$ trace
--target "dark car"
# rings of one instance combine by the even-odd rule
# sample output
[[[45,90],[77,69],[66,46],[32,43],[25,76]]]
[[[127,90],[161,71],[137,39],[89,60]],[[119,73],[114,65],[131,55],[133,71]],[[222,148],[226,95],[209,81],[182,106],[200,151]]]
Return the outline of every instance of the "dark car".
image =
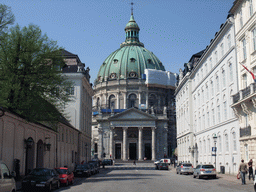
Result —
[[[54,169],[40,168],[34,168],[22,181],[22,187],[23,191],[35,191],[37,187],[38,188],[43,188],[48,190],[46,191],[51,191],[53,187],[60,188],[60,184],[59,175]]]
[[[92,163],[88,164],[88,166],[90,166],[91,171],[91,175],[96,174],[97,171],[95,166],[93,165],[95,164],[90,164]]]
[[[74,175],[77,176],[85,176],[89,177],[91,174],[91,167],[87,164],[80,164],[82,165],[77,165],[75,170],[74,171]]]
[[[102,161],[102,165],[113,165],[113,160],[111,159],[105,159]]]
[[[95,170],[95,173],[99,173],[99,163],[94,161],[89,161],[88,163],[93,165]]]
[[[168,163],[159,163],[158,165],[158,169],[161,170],[169,170]]]
[[[68,168],[64,167],[58,167],[60,168],[55,168],[55,169],[58,173],[59,174],[60,182],[61,184],[65,184],[66,186],[70,184],[73,184],[74,182],[74,176],[73,172],[68,170]]]

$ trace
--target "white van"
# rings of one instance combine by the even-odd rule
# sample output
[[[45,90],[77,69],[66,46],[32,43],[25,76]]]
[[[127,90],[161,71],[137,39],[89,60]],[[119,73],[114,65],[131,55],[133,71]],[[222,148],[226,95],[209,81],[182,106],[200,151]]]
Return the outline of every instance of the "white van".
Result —
[[[10,173],[10,172],[7,166],[4,162],[0,160],[0,191],[3,192],[16,192],[16,184],[14,179],[15,175],[15,172]]]

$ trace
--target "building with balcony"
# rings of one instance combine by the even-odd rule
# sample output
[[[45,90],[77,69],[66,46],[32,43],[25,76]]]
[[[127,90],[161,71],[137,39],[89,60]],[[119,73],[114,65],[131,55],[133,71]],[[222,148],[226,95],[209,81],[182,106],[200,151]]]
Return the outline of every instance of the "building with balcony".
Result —
[[[235,47],[234,18],[229,14],[226,22],[220,26],[220,30],[215,35],[214,39],[212,39],[206,49],[192,56],[189,62],[184,65],[185,69],[180,71],[178,78],[178,84],[175,93],[176,97],[177,127],[178,160],[181,162],[190,162],[195,166],[202,163],[216,164],[216,170],[219,171],[224,167],[227,173],[233,174],[237,173],[240,160],[239,139],[239,123],[231,107],[232,101],[232,95],[238,91],[236,52]],[[216,154],[213,150],[216,144],[217,149]],[[213,140],[217,137],[216,143]]]
[[[94,156],[101,158],[110,158],[126,160],[131,159],[143,160],[145,157],[152,160],[166,156],[171,156],[176,147],[175,104],[174,96],[175,84],[175,76],[172,72],[167,72],[159,59],[150,51],[145,48],[143,43],[139,42],[139,33],[140,29],[132,14],[128,23],[125,28],[126,39],[117,50],[110,54],[100,67],[97,78],[94,83],[93,109],[92,124],[92,143]]]
[[[233,4],[232,8],[230,9],[230,13],[234,15],[235,21],[235,38],[237,51],[237,55],[238,67],[238,78],[239,90],[233,94],[233,100],[232,107],[235,113],[239,120],[240,135],[239,135],[241,158],[247,162],[252,158],[255,164],[256,154],[256,120],[256,106],[255,87],[255,83],[251,75],[242,65],[255,74],[256,72],[256,23],[255,25],[256,17],[256,0],[236,0]]]

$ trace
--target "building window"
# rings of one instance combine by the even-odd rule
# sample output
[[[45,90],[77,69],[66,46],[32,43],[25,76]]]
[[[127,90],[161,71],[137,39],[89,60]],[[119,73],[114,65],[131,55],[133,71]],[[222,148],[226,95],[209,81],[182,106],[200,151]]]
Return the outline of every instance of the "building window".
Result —
[[[113,95],[112,94],[109,98],[109,106],[110,110],[111,108],[115,109],[115,96]]]
[[[249,0],[249,4],[250,16],[254,15],[253,14],[253,5],[252,0]]]
[[[129,97],[129,108],[135,107],[136,101],[136,95],[134,94],[130,94]]]
[[[237,151],[236,138],[236,133],[234,132],[232,133],[233,137],[233,147],[234,151]]]
[[[203,111],[203,125],[202,129],[205,129],[205,115]]]
[[[225,74],[225,70],[222,71],[223,84],[223,88],[227,87],[226,86],[226,81]]]
[[[218,53],[219,52],[215,51],[215,60],[216,64],[215,62],[216,65],[218,61]]]
[[[229,145],[228,138],[228,134],[225,134],[225,140],[226,148],[226,152],[230,151],[229,150]]]
[[[195,123],[194,130],[196,133],[197,129],[196,131],[197,126],[197,122],[196,117],[195,115]]]
[[[135,72],[130,72],[129,75],[129,77],[134,78],[138,77],[137,76],[137,73]]]
[[[243,47],[243,59],[245,60],[247,58],[246,47],[246,41],[245,37],[242,41]]]
[[[207,76],[208,70],[207,66],[208,68],[207,64],[205,64],[205,68],[206,74]]]
[[[231,36],[230,33],[227,37],[228,43],[228,47],[230,50],[231,46]]]
[[[217,106],[217,111],[218,115],[217,113],[218,117],[218,123],[219,123],[221,118],[220,113],[220,105]]]
[[[117,76],[116,73],[111,73],[110,75],[110,79],[116,79]]]
[[[206,153],[206,141],[204,139],[203,143],[204,141],[204,153]]]
[[[118,63],[118,60],[116,59],[114,59],[114,64]]]
[[[199,124],[199,132],[201,130],[201,117],[199,116],[199,122],[198,123]],[[200,114],[199,114],[200,115]]]
[[[99,109],[100,105],[100,98],[98,96],[96,104],[97,109]]]
[[[243,84],[243,88],[246,88],[247,86],[247,74],[245,74],[242,76]]]
[[[256,29],[255,27],[252,31],[253,39],[253,49],[255,52],[256,48]]]
[[[219,83],[219,78],[220,77],[216,76],[216,85],[217,91],[218,93],[220,88]]]
[[[219,152],[222,152],[222,143],[221,136],[219,136],[219,143],[218,141],[219,145]]]
[[[136,61],[135,58],[130,58],[130,60],[131,62],[135,62]]]
[[[243,25],[243,20],[242,9],[240,12],[240,26],[242,29]]]
[[[212,110],[212,124],[214,127],[215,123],[215,112],[213,108]]]
[[[209,111],[207,111],[207,126],[209,127],[210,120],[209,115]]]
[[[211,151],[210,139],[208,137],[208,153],[212,152]]]
[[[96,142],[94,145],[94,152],[97,153],[98,153],[98,147]]]
[[[230,74],[229,72],[230,76],[230,80],[232,83],[233,79],[233,66],[231,62],[229,65],[229,70]]]
[[[248,162],[249,160],[249,155],[248,148],[248,144],[246,144],[244,145],[245,157],[245,162]]]
[[[212,93],[212,97],[214,94],[214,88],[213,81],[211,81],[211,85]]]
[[[223,104],[224,112],[224,118],[226,121],[227,117],[227,103],[226,100]]]
[[[155,95],[151,94],[149,97],[149,107],[155,106],[156,108],[157,104],[157,100],[158,101]]]
[[[212,58],[210,58],[209,62],[210,60],[210,69],[212,69]]]
[[[74,87],[71,87],[67,88],[67,92],[66,90],[67,94],[72,95],[74,95]]]
[[[221,49],[221,56],[225,55],[224,54],[224,47],[223,43],[220,45]]]
[[[206,86],[206,100],[209,100],[209,93],[208,86]]]

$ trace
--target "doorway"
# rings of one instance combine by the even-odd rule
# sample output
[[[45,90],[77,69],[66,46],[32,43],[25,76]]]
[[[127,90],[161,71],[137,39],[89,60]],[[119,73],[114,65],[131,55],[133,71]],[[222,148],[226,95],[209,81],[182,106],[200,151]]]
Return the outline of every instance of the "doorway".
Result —
[[[129,159],[132,160],[136,160],[137,158],[136,153],[137,155],[137,150],[136,143],[129,143]]]
[[[37,144],[37,156],[36,167],[39,168],[43,168],[44,166],[44,150],[43,146],[44,148],[43,141],[41,140],[39,140]]]
[[[151,144],[150,143],[146,143],[145,146],[145,158],[146,156],[147,160],[151,160],[152,156],[151,155]]]
[[[119,143],[120,144],[115,144],[115,159],[121,159],[121,144]]]

